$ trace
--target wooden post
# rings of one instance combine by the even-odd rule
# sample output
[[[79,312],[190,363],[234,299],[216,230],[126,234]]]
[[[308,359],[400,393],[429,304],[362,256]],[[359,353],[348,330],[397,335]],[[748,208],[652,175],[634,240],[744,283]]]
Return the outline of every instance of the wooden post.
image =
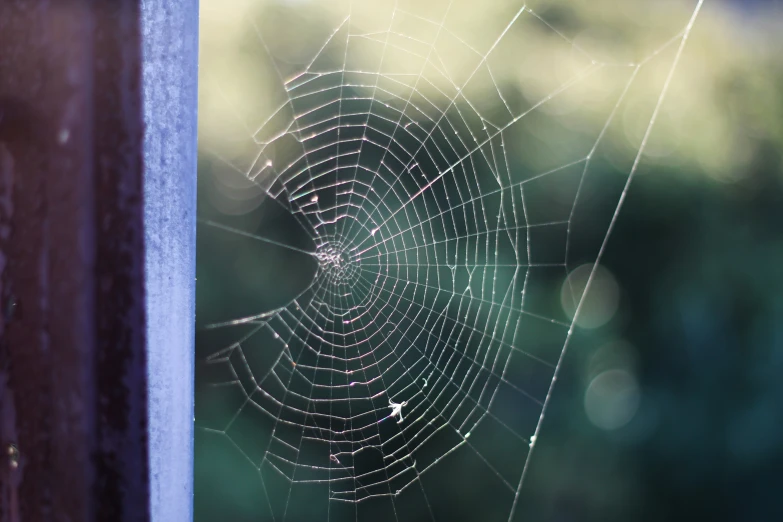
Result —
[[[195,107],[197,2],[193,1],[87,0],[19,0],[0,3],[0,450],[0,521],[29,522],[57,520],[138,522],[154,520],[190,520],[192,429],[192,349],[195,206]],[[158,451],[176,446],[174,473],[168,474]],[[177,35],[182,45],[164,48],[178,30],[195,32]],[[174,502],[176,517],[162,517],[167,502]],[[167,70],[179,56],[178,76]],[[161,426],[163,414],[170,416],[171,428]]]

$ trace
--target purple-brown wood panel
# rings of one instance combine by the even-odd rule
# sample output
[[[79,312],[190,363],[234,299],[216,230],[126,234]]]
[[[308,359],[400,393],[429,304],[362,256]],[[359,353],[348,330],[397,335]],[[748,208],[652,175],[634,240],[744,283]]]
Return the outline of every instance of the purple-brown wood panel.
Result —
[[[3,521],[142,521],[149,520],[145,338],[141,61],[139,0],[14,0],[0,2],[0,385],[0,442],[4,454],[0,462],[0,515]]]

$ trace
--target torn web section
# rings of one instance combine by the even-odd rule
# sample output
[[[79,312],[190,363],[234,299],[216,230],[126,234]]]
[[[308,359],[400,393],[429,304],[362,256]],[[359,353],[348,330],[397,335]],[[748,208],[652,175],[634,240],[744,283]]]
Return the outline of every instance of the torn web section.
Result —
[[[302,254],[312,265],[275,305],[247,298],[227,315],[211,325],[213,353],[207,360],[217,390],[230,390],[232,401],[208,430],[247,460],[260,478],[260,510],[276,519],[453,519],[483,502],[500,507],[482,519],[511,519],[556,371],[570,334],[571,321],[554,298],[574,262],[595,251],[606,235],[606,220],[594,238],[578,227],[590,219],[593,198],[620,199],[625,178],[609,183],[594,174],[601,148],[641,66],[597,59],[555,26],[556,13],[527,6],[498,7],[476,26],[476,8],[467,2],[444,2],[414,8],[393,3],[350,7],[316,24],[305,51],[292,57],[280,43],[269,42],[275,27],[249,19],[254,42],[279,85],[266,113],[245,124],[252,154],[219,158],[262,192],[259,208],[280,207],[308,240],[294,245],[268,223],[207,223],[213,229],[251,242]],[[226,262],[227,271],[247,282],[247,266]]]

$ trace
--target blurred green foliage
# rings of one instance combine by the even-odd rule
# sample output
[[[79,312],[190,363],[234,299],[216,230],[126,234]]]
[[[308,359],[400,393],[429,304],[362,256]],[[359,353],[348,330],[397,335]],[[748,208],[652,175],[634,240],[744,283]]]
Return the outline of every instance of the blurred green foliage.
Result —
[[[752,7],[707,0],[690,38],[602,262],[619,286],[619,308],[609,322],[593,329],[577,328],[565,359],[522,491],[516,520],[555,521],[700,520],[766,521],[783,519],[783,506],[777,497],[783,486],[783,139],[783,42],[775,25],[783,15],[773,4],[754,3]],[[582,67],[585,54],[612,63],[635,63],[653,56],[622,106],[590,171],[593,190],[582,210],[569,269],[594,259],[677,47],[665,44],[682,30],[696,3],[685,1],[552,0],[528,3],[538,19],[513,34],[493,63],[494,83],[480,86],[492,93],[500,89],[517,107],[556,90],[565,77]],[[296,69],[340,22],[348,5],[342,2],[240,0],[233,2],[203,0],[200,123],[199,214],[207,219],[230,218],[232,226],[260,227],[267,236],[298,242],[293,225],[269,208],[262,191],[214,158],[220,156],[244,172],[259,146],[252,140],[256,130],[284,95],[270,59],[259,45],[259,30],[275,59]],[[202,225],[199,229],[197,269],[197,357],[203,360],[247,331],[240,329],[203,330],[204,325],[273,309],[294,296],[314,269],[306,259]],[[513,170],[530,174],[581,156],[616,103],[618,90],[627,84],[628,67],[606,67],[539,117],[526,119],[514,135]],[[227,438],[197,429],[195,521],[271,520],[258,472]],[[484,476],[483,463],[462,451],[439,463],[439,474],[421,481],[439,520],[506,520],[511,497]],[[635,374],[639,389],[639,406],[630,422],[614,430],[600,429],[585,412],[585,392],[598,373],[619,366]],[[459,3],[450,27],[459,35],[476,35],[476,45],[495,36],[519,6],[517,2]],[[212,393],[208,370],[197,371],[197,427],[212,427],[235,412]],[[386,503],[334,507],[329,520],[395,520]],[[392,2],[369,2],[353,6],[352,16],[369,31],[382,21]],[[288,520],[320,520],[300,497]],[[499,443],[485,451],[495,459],[525,459]],[[560,307],[561,280],[544,286],[553,310]],[[430,520],[429,512],[401,507],[400,521]],[[437,12],[439,3],[399,2],[399,9]],[[239,443],[250,446],[260,425],[248,426]],[[283,486],[269,495],[287,495]]]

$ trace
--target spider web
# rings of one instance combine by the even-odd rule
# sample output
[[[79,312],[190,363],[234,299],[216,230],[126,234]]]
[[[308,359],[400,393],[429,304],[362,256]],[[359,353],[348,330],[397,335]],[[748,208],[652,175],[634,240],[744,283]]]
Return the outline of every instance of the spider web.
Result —
[[[384,28],[367,32],[354,25],[354,7],[314,48],[307,63],[299,65],[277,59],[260,27],[248,21],[280,84],[280,104],[249,134],[255,151],[246,165],[214,151],[214,157],[252,182],[266,196],[262,204],[294,217],[305,241],[233,226],[222,220],[201,219],[207,227],[305,256],[316,267],[296,297],[281,306],[209,325],[209,329],[238,331],[237,339],[215,349],[205,362],[213,369],[215,394],[231,389],[241,396],[222,424],[201,428],[227,440],[258,472],[264,503],[272,520],[300,519],[294,513],[306,504],[312,519],[360,518],[359,505],[376,502],[395,520],[435,519],[438,510],[426,478],[442,467],[460,474],[448,458],[465,453],[488,477],[488,481],[507,501],[497,519],[512,520],[557,375],[573,331],[574,320],[551,308],[552,281],[562,281],[574,266],[572,249],[579,205],[599,147],[632,85],[649,62],[667,49],[674,52],[662,85],[593,260],[597,265],[634,175],[691,27],[701,6],[700,0],[686,26],[644,59],[631,63],[612,63],[593,56],[556,29],[528,5],[513,7],[489,40],[461,34],[451,27],[452,3],[436,16],[415,14],[394,4]],[[592,76],[611,69],[623,77],[607,112],[573,156],[539,168],[518,168],[518,129]],[[509,40],[534,26],[571,50],[573,67],[556,88],[532,100],[520,98],[500,77],[509,64]],[[572,289],[577,318],[590,282],[585,289]],[[560,206],[540,196],[554,187],[560,195]],[[252,416],[254,433],[239,433]]]

